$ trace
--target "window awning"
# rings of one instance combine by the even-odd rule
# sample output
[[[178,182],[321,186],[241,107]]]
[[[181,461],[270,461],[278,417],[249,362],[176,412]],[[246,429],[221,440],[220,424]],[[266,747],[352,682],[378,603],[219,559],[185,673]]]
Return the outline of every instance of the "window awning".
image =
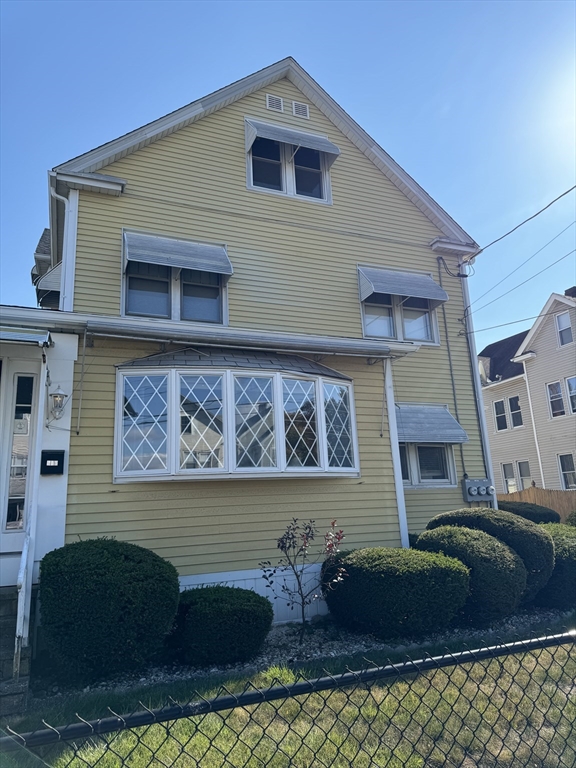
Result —
[[[41,277],[37,281],[35,286],[36,290],[51,291],[60,291],[61,285],[62,262],[59,262],[57,265],[48,271]]]
[[[468,435],[444,405],[420,404],[396,404],[396,414],[399,442],[414,443],[464,443],[469,441]]]
[[[245,124],[246,152],[249,152],[256,138],[265,138],[285,144],[289,144],[319,151],[325,154],[329,165],[329,167],[340,154],[340,149],[325,136],[307,133],[295,130],[282,126],[265,123],[247,118]]]
[[[228,277],[233,274],[233,268],[224,245],[208,244],[173,238],[130,232],[124,232],[124,249],[126,262],[133,261],[220,274]]]
[[[27,328],[19,328],[4,326],[0,328],[0,341],[10,343],[22,343],[38,345],[42,347],[51,345],[51,340],[50,333],[46,330]]]
[[[359,278],[360,298],[362,302],[372,294],[379,293],[428,299],[432,309],[449,299],[448,294],[428,275],[420,273],[406,272],[369,267],[358,267]]]

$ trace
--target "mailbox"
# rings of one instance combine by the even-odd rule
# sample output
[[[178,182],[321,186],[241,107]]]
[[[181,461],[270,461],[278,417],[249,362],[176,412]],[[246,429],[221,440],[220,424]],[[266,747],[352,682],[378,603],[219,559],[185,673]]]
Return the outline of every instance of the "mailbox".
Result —
[[[61,450],[43,450],[41,453],[40,475],[64,475],[64,467],[65,451]]]

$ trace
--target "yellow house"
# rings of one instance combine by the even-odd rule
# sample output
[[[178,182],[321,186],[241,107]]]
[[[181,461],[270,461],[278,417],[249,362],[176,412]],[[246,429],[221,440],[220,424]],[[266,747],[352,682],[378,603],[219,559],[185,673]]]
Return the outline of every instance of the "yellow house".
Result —
[[[264,591],[258,561],[275,558],[275,541],[291,518],[314,519],[321,530],[335,518],[345,531],[347,547],[402,546],[438,512],[492,499],[492,482],[470,324],[467,320],[467,265],[479,247],[421,187],[340,108],[293,59],[288,58],[55,168],[49,175],[51,223],[38,245],[33,273],[40,309],[3,308],[5,356],[13,378],[2,380],[4,423],[13,424],[20,351],[32,332],[45,341],[31,346],[28,416],[36,425],[28,472],[17,502],[3,498],[3,531],[7,584],[14,584],[27,531],[33,546],[26,555],[29,573],[48,549],[79,538],[109,536],[147,546],[177,565],[183,587],[221,581]],[[41,469],[43,442],[57,435],[63,454],[61,475],[46,475]],[[56,365],[59,349],[67,348],[64,363]],[[279,608],[277,619],[291,618]]]

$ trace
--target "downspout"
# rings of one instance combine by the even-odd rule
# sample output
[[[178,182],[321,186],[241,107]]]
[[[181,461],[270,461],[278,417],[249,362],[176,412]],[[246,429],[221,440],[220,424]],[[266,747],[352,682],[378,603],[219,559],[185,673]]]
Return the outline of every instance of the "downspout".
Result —
[[[485,470],[491,486],[494,486],[494,477],[488,438],[488,430],[484,410],[483,399],[474,336],[473,321],[469,312],[470,306],[470,299],[467,282],[464,277],[461,281],[464,301],[464,328],[469,354],[476,408],[478,417]],[[459,271],[463,273],[463,269],[467,266],[468,261],[459,261]],[[491,500],[494,509],[498,508],[496,493]]]
[[[394,481],[397,501],[400,536],[402,547],[409,548],[409,541],[404,486],[402,475],[397,424],[391,359],[389,357],[383,360],[385,397],[388,416],[389,432],[393,467]]]
[[[68,198],[58,194],[50,184],[50,193],[53,198],[65,205],[64,222],[64,229],[62,255],[62,273],[61,277],[59,311],[73,311],[73,298],[77,225],[78,203],[79,194],[77,190],[70,190]]]
[[[535,445],[541,477],[542,488],[546,488],[542,462],[534,417],[534,416],[527,370],[526,365],[526,361],[523,361],[524,377],[527,393],[529,406]]]

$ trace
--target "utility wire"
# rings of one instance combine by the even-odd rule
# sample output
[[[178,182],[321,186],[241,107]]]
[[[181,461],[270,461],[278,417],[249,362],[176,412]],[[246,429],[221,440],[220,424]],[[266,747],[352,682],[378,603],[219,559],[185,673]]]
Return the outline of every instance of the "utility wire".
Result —
[[[525,260],[517,267],[488,290],[473,301],[469,306],[471,306],[488,294],[510,277],[530,261],[543,250],[576,223],[576,221],[574,221],[566,227],[531,256]]]
[[[483,252],[515,231],[528,222],[535,218],[563,197],[576,189],[576,184],[573,187],[567,190],[534,214],[523,221],[506,233],[482,248],[474,254],[473,254],[468,258],[474,258]]]
[[[480,333],[485,331],[507,326],[509,325],[516,324],[530,320],[557,314],[557,310],[553,312],[541,313],[540,315],[534,316],[529,317],[489,327],[481,329],[474,329],[474,331],[461,331],[460,334],[469,334]]]
[[[549,269],[563,260],[575,252],[576,248],[541,270],[535,274],[496,298],[479,308],[474,310],[467,314],[473,314],[480,311],[485,308],[489,306],[497,301],[533,279]]]

